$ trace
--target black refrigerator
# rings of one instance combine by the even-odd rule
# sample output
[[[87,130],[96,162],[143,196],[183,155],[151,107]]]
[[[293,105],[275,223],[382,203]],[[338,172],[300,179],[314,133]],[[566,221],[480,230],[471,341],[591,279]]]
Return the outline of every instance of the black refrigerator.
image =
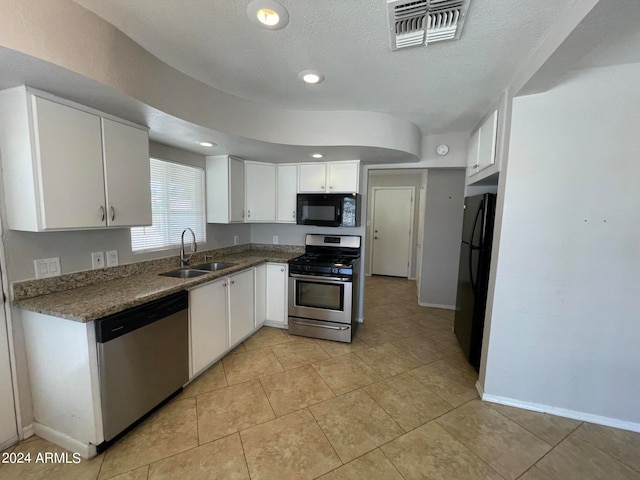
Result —
[[[482,342],[489,276],[496,200],[496,194],[485,194],[465,198],[464,216],[460,252],[459,269],[454,330],[456,336],[469,362],[475,369],[479,370],[482,346]]]

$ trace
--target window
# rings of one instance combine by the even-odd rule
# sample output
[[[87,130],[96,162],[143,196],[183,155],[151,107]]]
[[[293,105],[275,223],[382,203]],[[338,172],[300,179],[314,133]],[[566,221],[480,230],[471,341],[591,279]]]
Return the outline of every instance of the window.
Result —
[[[206,239],[205,205],[204,190],[204,169],[150,158],[150,167],[152,206],[152,226],[131,228],[131,243],[133,252],[138,252],[163,249],[172,246],[180,245],[182,231],[189,226],[196,235],[196,241],[203,243]],[[190,234],[187,241],[191,241]]]

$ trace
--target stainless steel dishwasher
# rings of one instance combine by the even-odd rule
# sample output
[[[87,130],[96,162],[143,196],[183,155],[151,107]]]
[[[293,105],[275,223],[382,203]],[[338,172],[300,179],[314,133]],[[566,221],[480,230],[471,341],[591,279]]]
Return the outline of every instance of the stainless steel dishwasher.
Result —
[[[188,292],[178,293],[95,321],[96,332],[100,389],[104,435],[105,442],[98,447],[99,451],[104,450],[123,432],[167,399],[179,392],[188,380],[189,353],[188,338]]]

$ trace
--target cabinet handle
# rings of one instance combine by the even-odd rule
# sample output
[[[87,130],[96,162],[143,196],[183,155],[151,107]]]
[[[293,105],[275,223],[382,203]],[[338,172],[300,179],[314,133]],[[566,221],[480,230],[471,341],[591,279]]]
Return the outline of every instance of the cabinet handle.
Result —
[[[241,218],[244,218],[245,216],[244,208],[242,211]]]
[[[227,283],[223,283],[222,286],[225,287],[227,286]]]
[[[247,218],[250,218],[250,210],[247,210]]]
[[[294,209],[293,213],[293,217],[295,220],[296,216],[296,213]]]
[[[104,206],[101,205],[100,207],[101,215],[101,221],[105,221],[105,210]]]
[[[234,283],[235,285],[235,281],[232,280],[230,283],[233,285]]]
[[[110,209],[111,217],[111,221],[114,221],[115,219],[115,210],[113,206],[111,206]]]

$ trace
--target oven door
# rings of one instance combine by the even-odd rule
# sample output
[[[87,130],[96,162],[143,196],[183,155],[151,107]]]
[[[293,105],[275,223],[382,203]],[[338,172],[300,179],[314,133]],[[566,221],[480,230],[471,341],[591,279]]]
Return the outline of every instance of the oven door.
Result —
[[[338,277],[327,277],[308,275],[290,274],[289,283],[289,309],[287,313],[291,316],[333,322],[350,324],[352,319],[352,282]]]

